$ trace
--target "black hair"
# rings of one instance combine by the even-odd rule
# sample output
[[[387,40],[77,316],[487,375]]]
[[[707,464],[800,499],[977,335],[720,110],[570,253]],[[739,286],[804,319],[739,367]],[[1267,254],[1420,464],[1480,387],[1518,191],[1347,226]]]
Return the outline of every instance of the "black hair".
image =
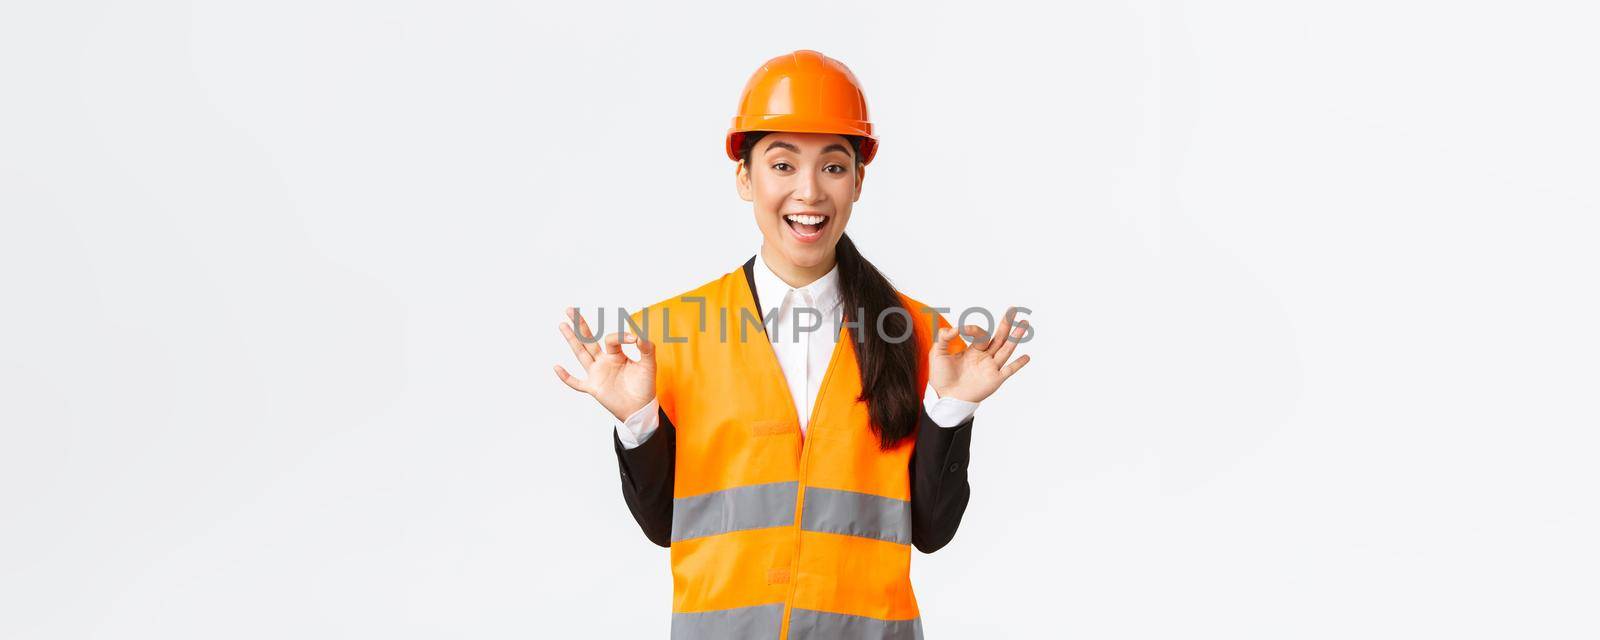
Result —
[[[839,269],[842,304],[847,321],[860,324],[849,328],[857,345],[858,367],[862,391],[857,400],[868,402],[871,427],[883,450],[887,450],[913,434],[921,412],[921,390],[916,389],[917,345],[911,338],[913,328],[907,325],[915,315],[903,307],[896,289],[874,265],[863,257],[848,234],[842,234],[836,246],[836,258]],[[740,162],[748,168],[752,151],[759,140],[771,132],[757,131],[744,134],[739,146]],[[862,137],[845,135],[857,159],[861,157]],[[890,342],[883,336],[907,336],[898,342]],[[894,307],[906,312],[890,312]]]

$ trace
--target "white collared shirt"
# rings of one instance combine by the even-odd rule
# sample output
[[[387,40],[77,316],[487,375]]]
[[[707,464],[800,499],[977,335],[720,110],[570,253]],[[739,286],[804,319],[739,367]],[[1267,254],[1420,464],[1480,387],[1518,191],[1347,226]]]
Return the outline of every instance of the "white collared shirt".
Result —
[[[833,329],[840,326],[842,297],[837,263],[827,274],[800,288],[791,287],[771,270],[758,250],[752,273],[762,318],[773,317],[767,335],[784,375],[799,417],[801,432],[805,433],[813,406],[839,337]],[[659,401],[654,399],[625,420],[616,424],[617,435],[624,448],[634,448],[646,441],[659,425]],[[924,406],[935,424],[947,428],[959,425],[974,413],[979,404],[952,398],[939,398],[930,384],[925,390]]]

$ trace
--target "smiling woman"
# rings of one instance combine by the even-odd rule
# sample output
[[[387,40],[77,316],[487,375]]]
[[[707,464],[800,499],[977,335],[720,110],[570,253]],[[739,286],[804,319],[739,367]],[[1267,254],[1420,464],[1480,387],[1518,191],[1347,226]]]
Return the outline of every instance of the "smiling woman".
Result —
[[[970,496],[966,473],[975,408],[1029,360],[1026,355],[1009,360],[1028,324],[1008,312],[992,334],[976,326],[962,327],[970,347],[940,314],[894,288],[845,233],[877,146],[858,82],[843,64],[811,50],[774,57],[750,79],[726,143],[740,197],[751,204],[763,245],[745,264],[700,287],[637,312],[630,319],[633,330],[596,339],[575,309],[560,329],[589,375],[581,380],[556,367],[560,380],[594,397],[618,419],[613,438],[625,501],[650,541],[670,547],[674,581],[673,638],[913,639],[922,637],[921,617],[908,575],[912,547],[930,554],[952,540]],[[706,322],[706,314],[737,318],[739,338],[731,340],[725,324]],[[756,318],[764,339],[743,340],[744,318]],[[639,345],[638,361],[621,353],[624,342]]]
[[[753,132],[744,136],[740,146],[740,161],[737,172],[740,197],[756,204],[758,223],[763,211],[776,211],[792,232],[792,238],[801,244],[817,248],[830,219],[841,218],[833,228],[842,230],[847,222],[851,206],[860,196],[865,165],[858,166],[860,137],[829,134],[774,132]],[[760,190],[754,186],[750,158],[758,143],[763,141],[761,159],[754,172],[761,174]],[[785,250],[786,254],[796,262],[809,258],[809,262],[820,262],[820,251]],[[762,224],[763,233],[768,232],[768,225]]]
[[[814,282],[837,264],[843,305],[849,317],[881,319],[882,331],[860,331],[863,389],[874,419],[871,423],[885,449],[911,432],[915,425],[917,400],[923,395],[915,387],[910,363],[915,361],[914,345],[907,341],[889,342],[882,335],[905,335],[907,317],[885,312],[902,304],[894,288],[872,264],[863,258],[845,232],[854,203],[859,199],[866,166],[856,161],[860,154],[862,137],[830,134],[761,131],[742,136],[736,182],[742,199],[753,202],[756,220],[764,235],[763,251],[780,254],[768,263],[784,282]],[[751,162],[756,148],[762,149],[760,162]],[[859,308],[858,316],[847,311]]]

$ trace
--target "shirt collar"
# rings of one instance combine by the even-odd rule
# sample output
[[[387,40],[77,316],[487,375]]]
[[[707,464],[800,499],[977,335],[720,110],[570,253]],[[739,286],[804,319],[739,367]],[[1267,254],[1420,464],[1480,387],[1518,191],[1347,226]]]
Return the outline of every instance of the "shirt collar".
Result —
[[[825,274],[814,281],[802,287],[791,287],[774,273],[767,264],[758,249],[753,267],[753,274],[757,295],[763,308],[760,310],[763,315],[780,308],[786,296],[791,289],[804,289],[810,293],[815,308],[824,314],[830,313],[841,301],[841,294],[839,286],[839,269],[837,263]]]

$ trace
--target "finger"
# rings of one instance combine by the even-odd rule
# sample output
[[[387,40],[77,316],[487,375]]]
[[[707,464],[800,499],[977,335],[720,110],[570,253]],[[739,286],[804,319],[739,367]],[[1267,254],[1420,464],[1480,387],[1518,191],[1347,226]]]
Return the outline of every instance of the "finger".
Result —
[[[643,339],[638,334],[626,329],[617,332],[620,334],[620,340],[622,344],[633,344],[637,345]]]
[[[1009,307],[1004,315],[1000,324],[994,333],[987,347],[983,351],[993,354],[998,351],[1006,341],[1007,336],[1010,334],[1016,313],[1016,307]]]
[[[954,329],[948,328],[939,328],[936,333],[930,352],[934,355],[946,355],[948,352],[948,341],[956,335]]]
[[[1018,341],[1025,331],[1027,325],[1027,321],[1023,319],[1011,332],[1009,338],[1004,340],[998,350],[995,352],[994,357],[997,361],[1002,363],[1006,362],[1019,343]]]
[[[587,370],[594,361],[593,355],[586,345],[580,342],[570,326],[564,322],[559,325],[559,330],[566,339],[574,355],[582,367]]]
[[[1008,364],[1002,369],[1003,379],[1007,379],[1018,371],[1030,361],[1029,355],[1025,354]]]
[[[598,356],[601,352],[599,341],[595,339],[592,331],[587,323],[586,318],[574,307],[569,307],[566,312],[568,319],[573,321],[578,330],[578,334],[584,339],[579,342],[590,352],[591,356]]]
[[[620,333],[607,334],[603,342],[604,346],[603,350],[605,354],[612,355],[622,355]]]
[[[642,363],[653,365],[655,361],[655,343],[640,335],[637,345],[641,356],[640,361]]]
[[[977,325],[965,325],[962,330],[963,334],[975,338],[975,340],[969,344],[969,347],[979,352],[983,352],[988,347],[989,341],[987,338],[989,334],[985,329]]]
[[[567,372],[564,368],[559,365],[555,365],[554,369],[556,374],[561,381],[571,388],[577,391],[586,393],[586,391],[581,385],[581,381]]]

